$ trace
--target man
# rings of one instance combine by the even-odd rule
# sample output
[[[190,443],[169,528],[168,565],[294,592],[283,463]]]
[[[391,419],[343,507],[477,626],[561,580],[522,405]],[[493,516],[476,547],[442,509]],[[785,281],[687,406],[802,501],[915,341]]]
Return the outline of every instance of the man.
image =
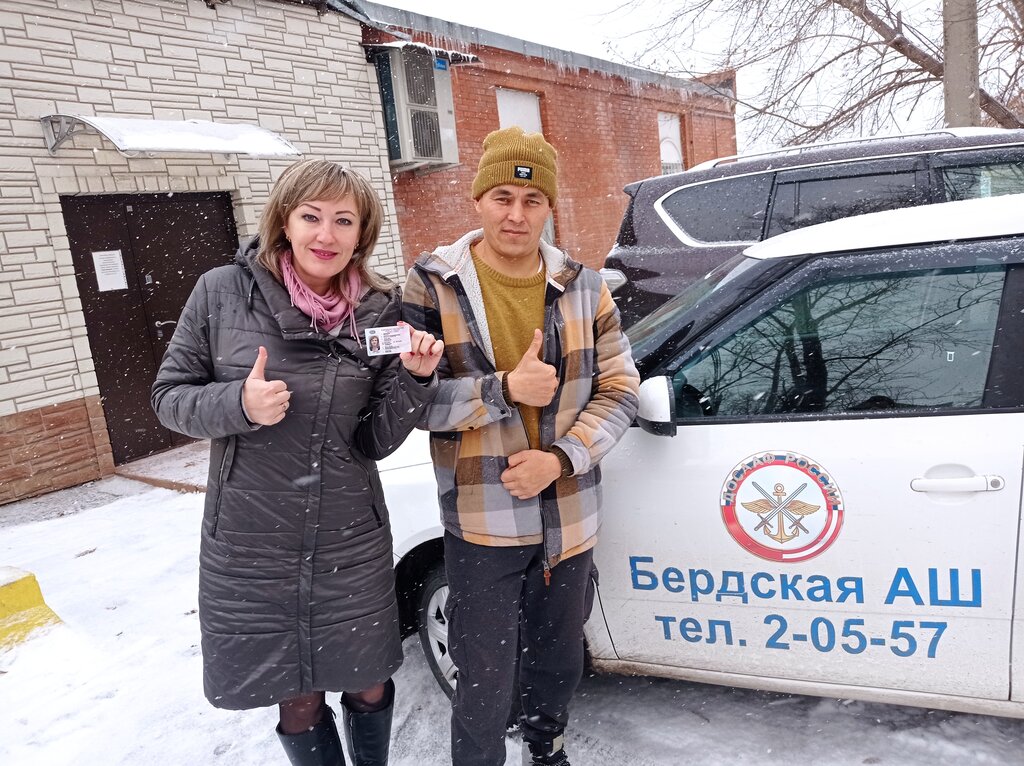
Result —
[[[454,766],[492,766],[505,763],[504,737],[518,657],[525,764],[569,766],[561,745],[568,705],[583,673],[583,625],[592,603],[592,552],[599,524],[599,462],[629,427],[637,410],[639,378],[610,293],[600,276],[540,239],[557,196],[556,151],[541,135],[510,127],[487,135],[472,193],[483,228],[418,259],[406,283],[403,315],[407,322],[444,340],[446,350],[438,369],[439,393],[418,424],[432,432],[431,445],[445,530],[445,560],[450,593],[448,603],[449,649],[459,674],[452,715],[452,754]]]

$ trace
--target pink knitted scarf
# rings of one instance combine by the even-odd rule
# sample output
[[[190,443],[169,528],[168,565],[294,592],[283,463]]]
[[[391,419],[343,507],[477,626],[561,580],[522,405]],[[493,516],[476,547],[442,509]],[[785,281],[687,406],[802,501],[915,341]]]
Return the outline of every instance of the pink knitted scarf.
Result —
[[[357,269],[347,268],[347,275],[341,293],[333,284],[327,294],[322,296],[316,293],[299,278],[294,269],[291,251],[287,251],[280,256],[280,263],[284,284],[290,296],[292,305],[311,318],[311,326],[316,330],[330,331],[348,319],[352,336],[360,346],[355,319],[355,309],[363,288],[362,281]]]

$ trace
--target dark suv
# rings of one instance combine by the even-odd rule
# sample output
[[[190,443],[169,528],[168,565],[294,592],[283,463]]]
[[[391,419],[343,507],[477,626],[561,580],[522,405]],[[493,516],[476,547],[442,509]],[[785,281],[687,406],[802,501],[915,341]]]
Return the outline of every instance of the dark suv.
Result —
[[[654,177],[628,185],[624,190],[631,197],[616,240],[603,269],[627,328],[720,263],[755,242],[783,232],[847,216],[932,203],[1024,192],[1024,130],[978,129],[951,129],[921,134],[814,145],[714,160],[677,174]]]

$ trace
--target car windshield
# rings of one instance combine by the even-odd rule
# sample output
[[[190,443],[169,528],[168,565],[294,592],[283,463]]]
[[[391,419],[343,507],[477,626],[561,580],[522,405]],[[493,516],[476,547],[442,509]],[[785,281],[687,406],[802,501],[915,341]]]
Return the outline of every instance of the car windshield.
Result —
[[[669,335],[677,329],[678,319],[695,307],[704,299],[722,288],[761,263],[758,259],[750,258],[742,254],[738,254],[716,267],[701,279],[685,288],[682,292],[642,319],[626,331],[630,341],[635,359],[641,359],[661,345]]]

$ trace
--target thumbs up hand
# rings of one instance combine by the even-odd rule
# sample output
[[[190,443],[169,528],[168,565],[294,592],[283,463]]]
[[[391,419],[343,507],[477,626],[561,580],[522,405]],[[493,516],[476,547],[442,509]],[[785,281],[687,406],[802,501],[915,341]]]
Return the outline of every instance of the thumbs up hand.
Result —
[[[248,417],[252,422],[262,425],[274,425],[284,418],[289,405],[290,393],[285,382],[279,380],[267,381],[265,377],[267,354],[266,348],[260,345],[257,359],[249,375],[243,384],[242,397],[243,406]]]
[[[541,356],[543,341],[543,335],[540,329],[535,329],[534,338],[529,347],[515,368],[507,374],[508,389],[515,403],[521,403],[530,406],[543,407],[551,402],[558,384],[555,368],[542,361]]]

